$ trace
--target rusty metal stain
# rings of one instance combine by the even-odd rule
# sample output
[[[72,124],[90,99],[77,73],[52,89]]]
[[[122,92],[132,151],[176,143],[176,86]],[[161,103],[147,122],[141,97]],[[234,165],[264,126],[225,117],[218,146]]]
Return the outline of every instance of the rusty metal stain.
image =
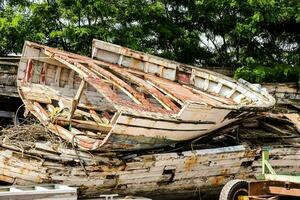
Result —
[[[139,70],[139,66],[140,62],[139,60],[133,58],[132,61],[132,67]]]
[[[211,184],[213,187],[217,187],[224,184],[225,178],[224,176],[217,176],[213,178],[211,182]]]
[[[199,158],[195,155],[194,155],[190,157],[185,160],[184,165],[186,171],[191,171],[197,163],[198,159]]]
[[[227,175],[230,170],[227,168],[228,169],[223,169],[221,172],[222,175]]]

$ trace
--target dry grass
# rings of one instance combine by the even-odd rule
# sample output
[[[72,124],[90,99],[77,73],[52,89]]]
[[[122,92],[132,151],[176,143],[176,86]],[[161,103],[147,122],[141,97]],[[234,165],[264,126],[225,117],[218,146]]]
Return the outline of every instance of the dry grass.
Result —
[[[4,128],[0,131],[0,143],[12,144],[13,145],[18,146],[23,149],[27,149],[34,148],[36,142],[50,142],[53,144],[64,144],[66,145],[64,140],[52,133],[47,130],[48,129],[40,124],[33,123],[35,124],[24,124],[19,126],[15,126]]]

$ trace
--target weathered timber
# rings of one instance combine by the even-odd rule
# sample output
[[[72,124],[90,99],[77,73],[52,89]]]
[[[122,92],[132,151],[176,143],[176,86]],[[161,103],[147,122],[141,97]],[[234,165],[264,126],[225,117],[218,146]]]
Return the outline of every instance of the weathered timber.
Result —
[[[87,150],[116,151],[128,151],[150,149],[173,145],[180,142],[194,139],[210,133],[231,123],[241,120],[259,112],[270,109],[275,104],[275,99],[265,90],[242,80],[237,81],[219,74],[139,52],[130,50],[123,52],[125,48],[104,42],[94,41],[97,53],[94,59],[26,41],[18,69],[18,90],[27,110],[29,111],[51,131],[72,143]],[[94,114],[92,115],[84,115],[80,122],[77,118],[80,111]],[[99,129],[91,129],[85,124],[99,124]],[[92,138],[91,135],[98,135],[97,130],[101,135],[106,134],[104,138]],[[182,77],[187,74],[191,77],[186,83]],[[114,54],[120,54],[117,63],[115,63]],[[110,127],[110,131],[101,131],[103,127]],[[76,127],[68,127],[73,125],[76,119]],[[143,66],[143,71],[136,66]],[[93,132],[87,135],[86,131]],[[71,82],[70,77],[74,78]]]
[[[248,129],[242,126],[230,127],[223,130],[220,136],[216,136],[192,145],[188,143],[179,148],[160,150],[164,152],[150,151],[126,153],[112,153],[86,152],[72,147],[60,139],[52,139],[53,135],[43,133],[44,128],[39,126],[41,130],[31,140],[26,134],[35,132],[33,128],[27,127],[28,133],[18,131],[18,127],[12,131],[7,131],[2,134],[0,156],[0,168],[4,166],[0,173],[0,180],[9,184],[13,183],[19,185],[30,185],[38,183],[61,183],[79,187],[80,197],[94,197],[104,193],[111,193],[128,194],[148,196],[152,198],[156,195],[164,199],[181,199],[190,195],[208,194],[218,192],[223,184],[234,178],[253,179],[255,175],[261,173],[260,156],[261,145],[272,146],[271,161],[277,172],[288,173],[298,173],[300,169],[300,151],[299,140],[291,144],[286,139],[298,139],[300,135],[294,132],[288,133],[280,133],[269,130],[257,130],[250,126]],[[277,122],[267,121],[264,116],[262,119],[252,119],[266,121],[274,126],[282,126]],[[290,121],[283,121],[282,124],[291,124]],[[39,142],[41,136],[46,137]],[[21,130],[26,127],[20,126]],[[247,135],[244,131],[249,130]],[[79,164],[83,163],[84,168]],[[259,128],[261,123],[257,123]]]
[[[0,62],[0,78],[1,76],[0,91],[1,95],[6,95],[8,96],[13,95],[14,97],[18,97],[18,93],[17,91],[16,84],[18,64],[19,60],[15,59],[11,60],[8,57],[7,60]],[[269,93],[273,95],[276,99],[278,103],[290,103],[291,100],[300,100],[300,91],[297,87],[296,83],[265,83],[261,86],[267,89]],[[223,68],[219,70],[218,68],[205,68],[205,69],[218,72],[218,73],[230,76],[232,75],[232,69],[229,69],[230,73],[227,73],[226,69]],[[74,77],[74,71],[72,71],[69,77],[69,81],[68,85],[73,87]],[[47,61],[44,58],[43,61]],[[225,73],[222,73],[224,69]],[[110,78],[112,77],[107,76]],[[55,63],[58,64],[60,63]]]
[[[287,114],[287,113],[283,115],[290,120],[295,126],[298,132],[300,133],[300,118],[299,114],[295,113]]]
[[[101,161],[106,157],[98,157],[95,153],[92,155],[80,153],[79,158],[85,161],[85,168],[88,172],[88,177],[80,165],[71,165],[66,162],[63,164],[59,164],[48,155],[54,149],[48,148],[43,144],[38,149],[48,153],[43,153],[39,156],[31,156],[32,152],[20,152],[3,148],[0,151],[0,180],[8,183],[21,184],[47,183],[51,182],[71,185],[79,187],[79,195],[82,197],[94,197],[107,192],[123,194],[132,194],[136,195],[141,194],[145,196],[162,195],[181,193],[185,192],[190,194],[195,190],[199,189],[204,193],[212,188],[217,189],[229,180],[236,178],[253,179],[255,174],[260,172],[261,168],[259,159],[260,155],[260,147],[252,147],[240,145],[236,146],[190,151],[144,155],[137,156],[129,160],[113,163],[106,159],[106,163]],[[297,173],[300,169],[300,163],[299,148],[291,146],[289,148],[281,146],[272,146],[271,162],[276,171],[288,173]],[[74,153],[70,156],[66,156],[66,159],[74,159],[75,163],[79,162]],[[64,158],[66,154],[62,154],[60,158]],[[100,162],[94,162],[98,159]]]
[[[18,97],[18,94],[16,86],[17,85],[16,80],[17,71],[18,67],[18,61],[20,60],[13,60],[13,61],[8,58],[7,60],[1,60],[0,63],[0,95],[2,95],[12,97]]]
[[[277,102],[281,104],[289,104],[293,103],[293,101],[298,100],[299,102],[300,98],[300,90],[296,83],[267,83],[262,85],[265,87],[266,87],[269,92],[275,97]],[[299,106],[299,103],[298,104]]]

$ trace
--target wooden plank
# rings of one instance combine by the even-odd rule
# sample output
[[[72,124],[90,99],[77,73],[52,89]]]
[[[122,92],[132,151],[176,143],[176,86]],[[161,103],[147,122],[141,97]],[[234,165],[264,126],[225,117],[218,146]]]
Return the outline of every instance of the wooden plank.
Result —
[[[207,77],[204,82],[204,86],[203,90],[206,91],[208,90],[209,86],[210,82],[209,84],[209,80]]]
[[[94,110],[89,110],[89,112],[91,116],[95,121],[95,122],[100,123],[109,124],[109,120],[107,118],[103,117],[100,118],[96,111]]]
[[[113,84],[121,90],[131,98],[135,103],[140,104],[144,104],[145,106],[149,105],[149,101],[148,101],[134,89],[129,85],[121,79],[116,76],[108,71],[104,69],[92,62],[88,62],[88,63],[91,67],[95,69],[94,73],[101,73],[102,77],[103,76]]]
[[[77,108],[77,107],[79,103],[79,101],[82,95],[84,89],[86,85],[86,82],[83,80],[82,80],[78,89],[75,96],[72,101],[72,105],[70,111],[70,112],[67,119],[70,121],[73,116],[74,113]]]
[[[59,87],[60,77],[62,68],[61,67],[57,67],[56,71],[53,85]]]
[[[178,107],[168,98],[164,96],[161,92],[154,87],[149,84],[144,80],[126,71],[125,69],[117,67],[117,66],[100,61],[93,61],[93,62],[105,67],[107,67],[112,70],[119,75],[127,79],[131,82],[138,85],[143,88],[161,104],[165,109],[170,110],[179,111]]]
[[[145,78],[149,84],[151,84],[158,89],[169,96],[174,100],[181,105],[182,104],[178,101],[184,102],[189,101],[205,102],[209,104],[209,101],[206,102],[202,97],[192,92],[188,89],[183,87],[179,84],[171,81],[160,78],[150,74],[146,74],[142,72],[137,71],[135,70],[127,69],[125,70],[133,74],[135,74],[141,76]]]
[[[205,102],[211,102],[207,104],[211,105],[220,106],[220,103],[230,105],[232,105],[237,104],[231,99],[219,96],[214,96],[208,93],[202,92],[201,90],[197,90],[188,86],[183,85],[185,86],[184,87],[188,88],[190,90],[195,93],[199,95],[201,95],[201,99],[202,97]]]
[[[44,85],[44,86],[37,84],[30,84],[26,85],[24,84],[20,89],[25,96],[26,94],[26,98],[44,103],[51,103],[50,101],[51,99],[59,101],[61,100],[65,102],[71,102],[72,99],[75,95],[77,91],[75,89],[71,89],[57,88],[55,90],[49,86]],[[80,107],[88,109],[92,109],[102,111],[104,110],[113,111],[114,109],[111,104],[103,99],[103,98],[98,92],[88,91],[84,91],[83,94],[83,98],[81,98],[78,107]]]
[[[61,125],[65,126],[71,123],[71,125],[77,128],[78,128],[95,131],[99,131],[104,133],[108,133],[111,130],[112,126],[108,124],[102,124],[92,121],[87,120],[83,120],[71,119],[71,121],[68,120],[68,119],[61,117],[57,117],[56,120],[57,123]]]
[[[270,130],[275,133],[281,135],[287,135],[288,133],[288,132],[277,127],[268,123],[263,121],[259,121],[259,125],[264,129],[267,131],[271,131]]]
[[[73,89],[74,87],[74,79],[75,71],[73,70],[69,70],[71,71],[69,75],[68,82],[67,86],[69,86],[67,87]]]
[[[219,82],[217,86],[217,88],[215,92],[218,94],[219,94],[223,86],[223,84]]]
[[[165,121],[157,119],[141,118],[133,116],[129,116],[122,114],[118,121],[118,124],[126,125],[134,127],[159,127],[162,129],[170,129],[177,130],[175,129],[182,130],[194,130],[205,129],[209,129],[215,125],[213,124],[204,124],[206,123],[191,124],[183,122],[180,123],[180,122]]]
[[[284,114],[284,116],[290,120],[295,126],[298,132],[300,133],[300,118],[299,114],[295,113],[290,113],[292,114]]]

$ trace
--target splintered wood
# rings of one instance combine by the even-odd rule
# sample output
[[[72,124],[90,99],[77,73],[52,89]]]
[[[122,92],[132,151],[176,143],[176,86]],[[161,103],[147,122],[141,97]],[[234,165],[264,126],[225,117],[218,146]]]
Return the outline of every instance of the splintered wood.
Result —
[[[295,126],[298,132],[300,133],[300,118],[299,114],[295,113],[291,113],[293,114],[284,114],[284,116],[290,120]]]
[[[19,93],[26,109],[32,114],[50,131],[83,150],[100,151],[137,151],[164,147],[204,136],[231,123],[242,120],[256,113],[268,110],[275,104],[275,100],[268,92],[245,81],[237,81],[229,77],[206,70],[149,55],[104,42],[95,40],[97,52],[95,59],[26,41],[23,50],[19,65],[17,79]],[[189,82],[183,83],[177,75],[183,73],[190,77]],[[115,60],[115,56],[119,56],[117,64]]]
[[[156,153],[160,150],[128,153],[113,153],[89,152],[74,148],[53,134],[45,134],[42,126],[35,124],[0,130],[0,180],[9,184],[28,185],[39,183],[60,183],[79,187],[79,197],[95,197],[106,192],[123,194],[164,195],[193,191],[201,188],[202,192],[209,191],[213,188],[218,188],[230,180],[236,178],[251,179],[261,171],[260,159],[261,151],[260,143],[255,142],[257,139],[254,133],[246,136],[243,127],[233,129],[241,132],[226,131],[220,136],[209,139],[206,145],[194,144],[193,149],[189,143],[184,148],[164,150],[173,152],[167,153]],[[300,169],[300,148],[297,143],[284,145],[281,138],[276,137],[277,133],[273,133],[271,142],[266,140],[264,144],[272,147],[270,164],[279,172],[286,173],[297,173]],[[237,137],[236,142],[232,142],[233,137]],[[248,145],[239,145],[239,143],[248,143]],[[262,138],[264,133],[260,132]]]

